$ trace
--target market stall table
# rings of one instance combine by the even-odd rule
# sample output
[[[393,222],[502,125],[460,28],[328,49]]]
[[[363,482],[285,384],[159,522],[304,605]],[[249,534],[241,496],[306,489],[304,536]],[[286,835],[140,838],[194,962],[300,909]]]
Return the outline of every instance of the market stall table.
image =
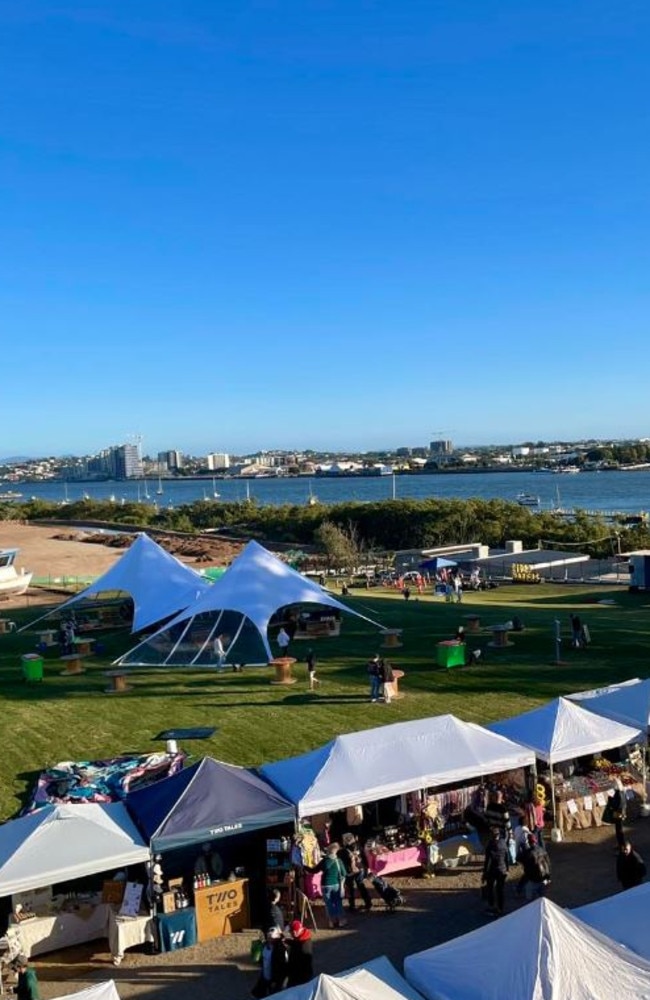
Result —
[[[217,882],[194,891],[194,898],[197,932],[197,941],[202,942],[241,930],[249,926],[248,879],[236,879],[234,880]]]
[[[366,850],[366,854],[369,870],[372,874],[381,875],[412,869],[420,866],[426,861],[426,853],[422,844],[393,851],[377,852]]]
[[[292,676],[291,669],[297,659],[290,657],[280,657],[270,661],[270,665],[275,668],[275,678],[270,681],[271,685],[293,685],[297,679]]]
[[[107,936],[110,907],[103,903],[80,905],[76,910],[56,912],[46,916],[37,916],[26,919],[15,925],[21,944],[21,949],[27,957],[34,956]]]
[[[155,938],[155,926],[154,921],[150,914],[141,914],[132,917],[119,915],[111,909],[109,913],[107,933],[110,951],[115,965],[119,965],[123,959],[125,951],[130,948],[154,942]]]

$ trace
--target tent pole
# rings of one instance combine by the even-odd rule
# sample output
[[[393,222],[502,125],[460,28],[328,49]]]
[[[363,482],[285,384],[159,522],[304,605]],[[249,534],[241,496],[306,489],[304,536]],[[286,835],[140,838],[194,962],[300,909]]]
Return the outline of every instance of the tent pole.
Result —
[[[556,811],[556,804],[555,791],[554,778],[553,765],[552,761],[549,761],[550,767],[551,792],[552,806],[553,824],[553,828],[557,828]]]
[[[246,620],[246,616],[242,613],[241,621],[235,633],[235,635],[231,641],[228,646],[227,653],[233,648],[240,635],[243,628]]]
[[[216,620],[205,641],[188,665],[194,665],[212,639],[218,627],[225,610],[221,609]]]
[[[185,637],[187,633],[190,628],[195,616],[189,619],[187,624],[185,628],[182,632],[177,641],[167,656],[163,661],[163,665],[167,665],[170,659],[174,654],[176,650]]]

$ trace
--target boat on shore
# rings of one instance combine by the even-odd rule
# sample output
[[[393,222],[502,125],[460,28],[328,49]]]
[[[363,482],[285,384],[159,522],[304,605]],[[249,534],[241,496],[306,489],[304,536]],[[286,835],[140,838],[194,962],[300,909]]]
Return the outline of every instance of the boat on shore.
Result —
[[[0,596],[4,597],[15,596],[20,596],[26,592],[30,584],[33,574],[22,569],[18,572],[15,566],[15,560],[19,550],[17,549],[0,549]]]
[[[536,495],[522,491],[517,494],[516,499],[517,504],[524,507],[540,507],[540,497]]]

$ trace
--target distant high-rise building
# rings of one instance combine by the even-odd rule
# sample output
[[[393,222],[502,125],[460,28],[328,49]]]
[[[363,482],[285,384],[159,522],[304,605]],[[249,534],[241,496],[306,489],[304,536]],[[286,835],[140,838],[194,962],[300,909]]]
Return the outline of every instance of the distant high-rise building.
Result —
[[[449,455],[453,453],[453,443],[449,440],[437,440],[430,442],[430,453],[433,455]]]
[[[116,449],[118,453],[117,458],[118,478],[141,478],[143,474],[143,468],[139,444],[125,444]]]
[[[228,454],[224,453],[211,453],[207,455],[207,466],[210,471],[214,471],[228,469],[230,466],[230,458]]]
[[[158,453],[158,463],[167,467],[167,469],[171,471],[183,468],[183,457],[181,452],[177,450],[168,450]]]

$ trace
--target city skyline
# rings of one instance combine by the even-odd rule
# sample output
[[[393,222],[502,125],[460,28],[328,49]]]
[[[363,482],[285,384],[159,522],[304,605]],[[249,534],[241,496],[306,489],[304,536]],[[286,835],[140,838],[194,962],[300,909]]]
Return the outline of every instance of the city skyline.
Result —
[[[578,0],[573,4],[483,0],[368,4],[356,2],[215,5],[203,0],[140,0],[136,8],[107,0],[76,6],[45,0],[36,9],[17,6],[0,14],[0,71],[3,87],[3,157],[0,163],[0,230],[6,250],[0,304],[5,380],[0,405],[0,451],[8,455],[54,454],[61,445],[80,455],[138,429],[154,454],[175,441],[196,455],[221,447],[238,455],[277,449],[364,451],[429,440],[432,432],[480,447],[500,441],[639,437],[645,433],[650,201],[646,183],[650,162],[645,95],[650,83],[650,8],[632,1]]]

